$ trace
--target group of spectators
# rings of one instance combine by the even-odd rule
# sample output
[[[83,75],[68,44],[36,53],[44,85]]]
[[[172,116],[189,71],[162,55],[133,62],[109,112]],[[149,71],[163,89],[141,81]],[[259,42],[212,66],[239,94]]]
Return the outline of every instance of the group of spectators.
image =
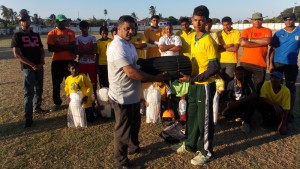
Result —
[[[118,26],[112,39],[108,38],[108,31],[107,27],[101,27],[99,32],[102,37],[97,41],[94,35],[88,35],[89,25],[87,21],[81,21],[79,25],[82,34],[76,37],[74,32],[65,26],[67,18],[63,14],[56,15],[57,27],[48,33],[47,46],[52,55],[51,71],[53,88],[53,107],[49,108],[51,112],[61,109],[62,102],[60,94],[60,87],[65,77],[65,89],[67,98],[72,91],[81,91],[83,94],[82,98],[88,121],[93,121],[94,103],[92,96],[97,97],[97,73],[100,87],[108,87],[109,102],[114,110],[115,117],[114,138],[114,156],[118,168],[130,168],[133,164],[128,160],[128,155],[138,153],[150,154],[150,151],[140,147],[139,134],[141,123],[140,104],[143,85],[140,81],[149,82],[164,82],[169,80],[167,72],[157,75],[153,75],[140,71],[137,63],[137,59],[146,59],[160,56],[165,57],[179,55],[188,57],[191,62],[193,72],[189,75],[180,72],[181,77],[174,82],[178,84],[182,83],[189,84],[187,92],[178,91],[187,101],[187,114],[186,131],[187,139],[174,150],[180,154],[187,152],[196,152],[196,156],[190,161],[194,165],[201,165],[214,159],[213,145],[214,127],[216,123],[213,116],[220,113],[224,116],[230,118],[240,118],[242,122],[242,131],[250,133],[250,122],[254,111],[261,112],[262,127],[273,127],[282,134],[287,134],[287,121],[293,118],[292,110],[295,100],[295,84],[298,73],[297,62],[300,44],[300,28],[295,25],[296,18],[294,13],[286,13],[283,18],[286,27],[278,31],[272,36],[272,31],[262,26],[263,17],[262,13],[254,13],[251,18],[252,27],[246,29],[241,32],[232,28],[232,19],[227,16],[222,19],[223,30],[216,32],[211,32],[212,21],[209,17],[209,11],[206,6],[201,5],[194,9],[192,17],[193,29],[189,27],[190,19],[184,18],[180,21],[182,29],[174,34],[172,24],[166,24],[163,29],[158,26],[161,17],[154,14],[151,18],[151,26],[145,30],[143,34],[138,34],[136,21],[131,16],[125,15],[120,17]],[[25,128],[33,126],[33,113],[42,113],[46,112],[41,108],[43,87],[44,48],[39,35],[30,30],[30,17],[27,10],[21,10],[18,18],[21,28],[20,32],[14,34],[11,45],[15,57],[20,60],[24,78],[24,90]],[[220,89],[216,79],[224,80],[223,90]],[[268,67],[270,74],[270,81],[264,81]],[[242,54],[239,59],[238,55],[239,46],[243,48]],[[74,63],[74,59],[78,59],[78,63]],[[267,56],[270,60],[267,66]],[[218,109],[212,109],[215,104]],[[218,99],[213,99],[216,95]]]

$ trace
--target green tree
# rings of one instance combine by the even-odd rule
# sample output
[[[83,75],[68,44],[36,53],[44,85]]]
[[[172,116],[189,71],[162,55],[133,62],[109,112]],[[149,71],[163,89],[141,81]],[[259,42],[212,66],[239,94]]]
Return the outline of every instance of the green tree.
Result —
[[[245,24],[247,24],[251,22],[248,20],[245,20],[241,21]]]
[[[133,12],[132,11],[131,16],[137,20],[138,20],[138,17],[137,17],[135,12]]]
[[[106,20],[106,16],[108,13],[107,9],[104,9],[105,20]]]
[[[176,17],[170,16],[167,18],[166,19],[170,24],[174,25],[178,25],[178,19],[174,18]]]
[[[7,21],[9,21],[10,17],[11,17],[10,14],[9,10],[6,6],[2,5],[0,6],[2,7],[0,7],[2,11],[1,14],[3,18]]]
[[[54,27],[56,18],[57,17],[53,14],[51,14],[49,18],[51,22],[51,26]]]
[[[297,6],[289,8],[285,9],[282,13],[281,11],[280,15],[277,17],[282,18],[284,14],[290,12],[294,12],[296,16],[297,20],[299,20],[300,18],[300,6]]]
[[[32,19],[34,24],[39,24],[39,19],[38,14],[34,13],[36,14],[34,14]]]
[[[17,17],[17,14],[13,9],[9,8],[8,11],[9,9],[10,22],[13,24],[18,23],[16,22],[17,18],[16,20]]]
[[[149,11],[150,16],[151,16],[155,15],[157,11],[156,12],[156,7],[152,6],[150,6]]]
[[[220,19],[216,18],[210,18],[212,19],[212,23],[215,24],[220,23]]]

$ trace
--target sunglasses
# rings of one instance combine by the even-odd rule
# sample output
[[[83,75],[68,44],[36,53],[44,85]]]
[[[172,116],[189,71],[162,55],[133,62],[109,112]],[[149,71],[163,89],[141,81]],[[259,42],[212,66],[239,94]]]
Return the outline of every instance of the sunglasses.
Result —
[[[287,18],[282,19],[285,21],[293,21],[295,19]]]

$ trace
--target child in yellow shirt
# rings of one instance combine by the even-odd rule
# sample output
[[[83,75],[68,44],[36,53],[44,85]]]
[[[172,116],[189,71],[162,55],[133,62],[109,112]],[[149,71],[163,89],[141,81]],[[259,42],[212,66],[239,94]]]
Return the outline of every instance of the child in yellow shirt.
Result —
[[[65,91],[67,98],[68,102],[72,101],[70,96],[74,93],[80,94],[79,95],[81,99],[82,107],[83,107],[85,112],[87,121],[91,122],[95,120],[95,117],[93,113],[92,103],[92,99],[93,87],[90,81],[85,74],[79,74],[78,69],[78,63],[75,61],[70,61],[68,65],[68,69],[71,74],[71,75],[66,78],[65,83]]]

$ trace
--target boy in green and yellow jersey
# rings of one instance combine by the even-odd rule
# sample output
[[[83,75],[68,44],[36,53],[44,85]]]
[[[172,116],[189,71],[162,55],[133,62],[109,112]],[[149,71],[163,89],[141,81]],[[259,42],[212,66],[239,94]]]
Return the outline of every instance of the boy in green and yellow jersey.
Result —
[[[213,114],[212,109],[213,96],[215,92],[215,80],[214,76],[219,70],[218,56],[216,47],[212,38],[205,30],[205,26],[209,16],[209,11],[206,6],[201,5],[195,8],[193,14],[192,21],[196,34],[191,43],[191,52],[192,62],[196,62],[198,64],[198,68],[191,76],[181,73],[182,77],[179,81],[189,81],[190,83],[188,94],[188,105],[187,128],[188,132],[186,141],[176,150],[177,153],[192,152],[199,152],[191,161],[191,164],[196,165],[202,165],[208,162],[214,158],[212,143],[214,132]]]

